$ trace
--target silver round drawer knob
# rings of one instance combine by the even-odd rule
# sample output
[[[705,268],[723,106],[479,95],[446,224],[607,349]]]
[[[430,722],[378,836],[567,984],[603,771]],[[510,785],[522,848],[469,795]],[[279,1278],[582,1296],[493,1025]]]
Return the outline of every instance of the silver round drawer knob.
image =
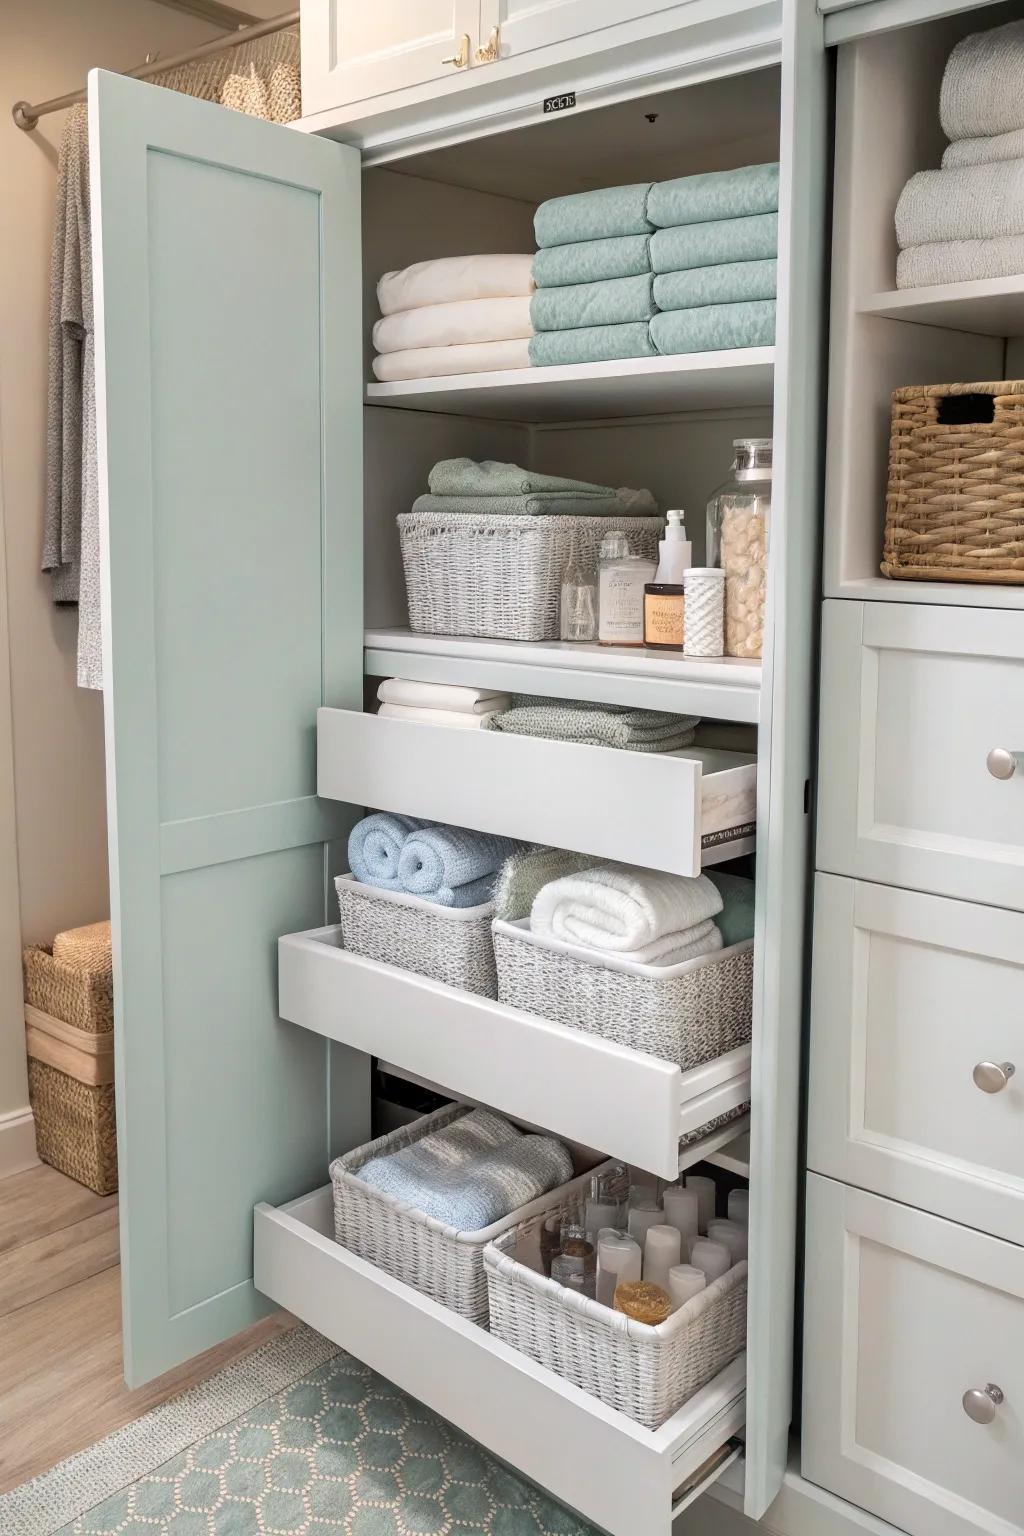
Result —
[[[1001,747],[994,747],[987,753],[986,764],[988,771],[992,777],[1003,781],[1011,779],[1021,765],[1021,754]]]
[[[983,1061],[976,1064],[972,1074],[975,1085],[985,1093],[994,1094],[1004,1090],[1015,1073],[1015,1064],[1008,1062],[998,1063]]]
[[[972,1421],[981,1425],[987,1425],[993,1423],[997,1408],[1004,1402],[1004,1393],[997,1385],[990,1383],[983,1389],[970,1389],[963,1394],[962,1405],[965,1412]]]

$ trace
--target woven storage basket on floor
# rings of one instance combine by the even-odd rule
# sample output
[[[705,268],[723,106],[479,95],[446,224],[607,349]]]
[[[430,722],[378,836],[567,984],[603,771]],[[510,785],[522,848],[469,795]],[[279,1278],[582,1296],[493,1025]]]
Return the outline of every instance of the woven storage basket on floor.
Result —
[[[358,882],[349,874],[335,880],[344,948],[351,953],[422,975],[458,989],[493,998],[498,995],[491,931],[494,903],[461,909],[444,907],[410,894],[380,890]]]
[[[888,487],[882,574],[894,578],[1003,584],[1024,583],[1024,381],[907,387],[893,393]],[[992,411],[990,421],[963,419]],[[975,412],[968,397],[982,397]]]
[[[347,1249],[476,1324],[486,1328],[488,1317],[487,1282],[484,1275],[483,1254],[486,1245],[514,1226],[556,1206],[567,1190],[582,1184],[580,1180],[549,1193],[478,1233],[461,1233],[356,1177],[358,1169],[375,1157],[396,1152],[468,1113],[469,1105],[449,1105],[334,1160],[329,1169],[333,1186],[336,1241]]]
[[[41,1061],[30,1059],[28,1065],[30,1104],[34,1114],[37,1151],[41,1160],[102,1196],[114,1193],[118,1186],[114,1085],[91,1086]]]
[[[657,1429],[692,1395],[714,1378],[745,1347],[747,1263],[740,1262],[658,1326],[643,1325],[563,1286],[512,1256],[528,1224],[524,1223],[489,1244],[484,1253],[492,1335],[649,1429]],[[570,1200],[557,1208],[571,1209]]]
[[[496,920],[492,929],[498,977],[498,997],[502,1003],[678,1064],[684,1072],[750,1042],[752,1030],[753,943],[752,939],[675,966],[654,967],[594,953],[531,933],[528,919],[512,923]]]
[[[495,516],[454,513],[439,514],[410,512],[398,515],[411,630],[424,633],[530,641],[557,640],[560,633],[560,595],[562,578],[574,548],[582,562],[596,565],[601,539],[610,529],[628,532],[632,552],[656,561],[663,522],[659,517]]]

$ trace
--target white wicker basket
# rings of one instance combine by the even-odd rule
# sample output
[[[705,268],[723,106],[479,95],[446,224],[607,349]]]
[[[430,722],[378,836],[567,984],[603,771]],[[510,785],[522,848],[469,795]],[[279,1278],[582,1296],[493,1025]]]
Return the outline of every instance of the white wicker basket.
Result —
[[[424,633],[531,641],[557,640],[560,632],[560,593],[562,578],[573,551],[584,561],[595,565],[601,540],[608,530],[627,531],[633,553],[655,560],[663,525],[659,517],[495,516],[454,513],[439,514],[409,512],[398,515],[411,630]]]
[[[469,1105],[449,1105],[334,1160],[330,1166],[334,1197],[335,1237],[340,1244],[400,1280],[485,1329],[488,1321],[488,1299],[482,1259],[485,1247],[513,1227],[555,1206],[573,1189],[578,1200],[584,1187],[589,1187],[589,1173],[545,1195],[480,1232],[462,1233],[356,1177],[358,1169],[375,1157],[401,1150],[469,1112]]]
[[[349,874],[335,880],[344,948],[349,952],[430,978],[461,990],[493,998],[498,995],[491,929],[494,903],[459,909],[440,906],[412,894],[382,890],[361,883]]]
[[[685,1072],[751,1041],[752,1027],[753,940],[749,940],[671,967],[642,965],[535,935],[526,919],[511,923],[496,919],[492,928],[498,980],[498,998],[504,1004],[673,1062]]]
[[[747,1263],[739,1263],[658,1326],[641,1324],[567,1288],[511,1256],[529,1223],[524,1223],[493,1240],[483,1252],[490,1309],[490,1329],[494,1336],[647,1428],[656,1429],[743,1350],[746,1324]]]

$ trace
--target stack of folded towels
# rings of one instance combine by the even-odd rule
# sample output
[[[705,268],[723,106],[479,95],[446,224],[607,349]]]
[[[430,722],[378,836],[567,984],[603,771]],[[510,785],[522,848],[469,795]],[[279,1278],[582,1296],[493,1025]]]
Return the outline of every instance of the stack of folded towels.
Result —
[[[619,959],[646,965],[671,966],[719,950],[723,945],[722,934],[713,919],[723,908],[723,896],[707,876],[684,877],[618,864],[604,864],[555,880],[540,890],[530,912],[530,929],[538,936],[597,951]]]
[[[508,733],[651,753],[661,753],[677,751],[693,742],[699,718],[616,705],[600,705],[579,701],[527,695],[514,695],[509,708],[488,718],[487,728]]]
[[[413,513],[509,516],[570,515],[609,517],[638,516],[658,516],[658,507],[650,491],[608,487],[574,479],[537,473],[510,463],[459,458],[439,461],[430,472],[428,479],[429,492],[418,497],[412,505]]]
[[[497,875],[505,859],[521,847],[517,840],[391,813],[373,813],[359,821],[351,832],[348,845],[349,869],[358,882],[378,889],[405,892],[444,907],[469,908],[491,902]]]
[[[511,702],[510,694],[470,686],[448,685],[393,678],[380,683],[377,696],[380,702],[379,717],[465,729],[485,729],[491,715],[508,708]]]
[[[971,34],[956,45],[947,61],[940,92],[940,121],[950,142],[942,157],[941,169],[921,172],[912,177],[900,195],[895,218],[898,243],[897,287],[901,289],[1024,274],[1024,21],[1015,21],[985,32]]]
[[[528,339],[531,335],[530,296],[533,288],[531,253],[463,256],[424,261],[399,271],[387,272],[376,285],[381,318],[374,326],[373,341],[377,353],[372,370],[381,382],[529,367]]]

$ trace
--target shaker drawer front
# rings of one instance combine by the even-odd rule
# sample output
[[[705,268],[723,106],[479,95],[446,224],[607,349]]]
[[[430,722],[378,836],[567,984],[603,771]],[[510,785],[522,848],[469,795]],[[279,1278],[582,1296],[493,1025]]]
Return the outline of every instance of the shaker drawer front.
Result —
[[[812,1169],[1018,1242],[1024,1241],[1024,916],[1018,913],[819,874],[815,882],[808,1162]]]
[[[831,600],[824,604],[817,864],[832,872],[1024,910],[1024,613]]]
[[[1024,1249],[811,1174],[808,1181],[807,1248],[811,1257],[805,1291],[802,1475],[915,1536],[1016,1536],[1024,1530]]]

